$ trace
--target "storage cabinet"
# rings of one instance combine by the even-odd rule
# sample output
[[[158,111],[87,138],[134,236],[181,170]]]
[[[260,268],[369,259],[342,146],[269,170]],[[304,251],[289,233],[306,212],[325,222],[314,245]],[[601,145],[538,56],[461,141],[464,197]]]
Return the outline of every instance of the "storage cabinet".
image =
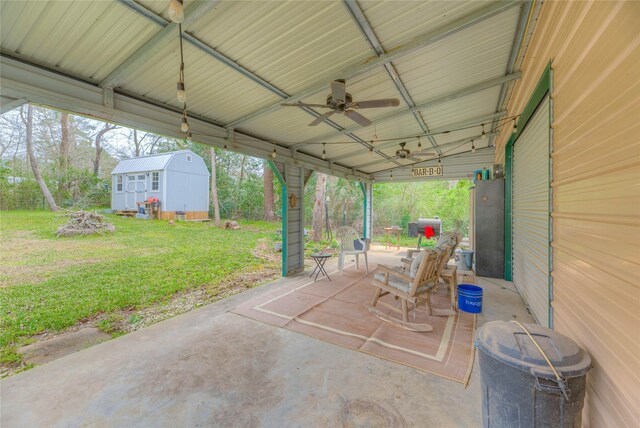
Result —
[[[483,180],[477,181],[470,191],[470,245],[474,253],[474,272],[478,276],[497,278],[504,278],[504,180]]]

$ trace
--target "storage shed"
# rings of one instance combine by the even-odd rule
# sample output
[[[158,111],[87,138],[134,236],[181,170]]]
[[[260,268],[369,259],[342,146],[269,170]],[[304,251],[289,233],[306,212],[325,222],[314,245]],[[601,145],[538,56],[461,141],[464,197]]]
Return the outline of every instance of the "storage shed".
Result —
[[[111,209],[118,211],[128,211],[137,210],[137,202],[145,201],[149,198],[158,198],[160,205],[160,219],[174,219],[177,212],[184,212],[186,220],[207,219],[209,203],[209,172],[202,158],[189,150],[176,151],[121,160],[112,172],[112,188]]]

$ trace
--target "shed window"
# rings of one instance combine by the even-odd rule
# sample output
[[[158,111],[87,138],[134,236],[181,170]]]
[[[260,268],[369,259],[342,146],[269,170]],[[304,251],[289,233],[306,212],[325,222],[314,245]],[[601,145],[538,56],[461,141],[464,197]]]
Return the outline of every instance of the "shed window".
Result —
[[[138,180],[145,180],[145,175],[138,175]]]
[[[135,175],[132,175],[128,176],[128,181],[135,181],[136,179]]]
[[[123,191],[123,176],[121,175],[117,175],[117,181],[116,190],[119,192]]]
[[[186,155],[186,160],[187,162],[191,162],[192,160],[192,156],[190,155]]]
[[[154,172],[152,173],[152,177],[151,190],[154,191],[158,191],[159,189],[159,172]]]

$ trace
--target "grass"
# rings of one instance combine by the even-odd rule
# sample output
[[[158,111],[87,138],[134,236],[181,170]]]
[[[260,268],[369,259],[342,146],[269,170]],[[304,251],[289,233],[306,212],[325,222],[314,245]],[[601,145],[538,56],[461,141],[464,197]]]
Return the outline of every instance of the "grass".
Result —
[[[400,246],[405,247],[416,248],[418,243],[418,237],[411,238],[401,233],[400,240]],[[382,245],[386,245],[386,236],[383,232],[383,234],[374,234],[372,239],[372,243]],[[423,238],[421,245],[423,247],[432,247],[435,245],[436,239],[434,238],[428,240]],[[395,245],[397,241],[397,237],[393,233],[390,237],[390,241],[392,245]]]
[[[275,230],[280,224],[260,222],[241,222],[242,229],[235,231],[219,229],[209,223],[181,222],[171,225],[164,221],[148,221],[108,216],[108,220],[117,226],[114,235],[56,238],[53,233],[65,219],[53,213],[41,212],[14,211],[0,213],[0,363],[11,363],[16,361],[15,349],[28,341],[29,337],[42,332],[57,332],[92,318],[105,315],[98,326],[105,331],[113,331],[120,310],[145,307],[169,302],[178,293],[193,289],[205,289],[210,296],[224,295],[230,285],[224,282],[243,274],[263,270],[277,275],[280,266],[277,257],[256,257],[256,242],[261,240],[271,247]],[[133,324],[139,320],[136,314],[126,320]]]

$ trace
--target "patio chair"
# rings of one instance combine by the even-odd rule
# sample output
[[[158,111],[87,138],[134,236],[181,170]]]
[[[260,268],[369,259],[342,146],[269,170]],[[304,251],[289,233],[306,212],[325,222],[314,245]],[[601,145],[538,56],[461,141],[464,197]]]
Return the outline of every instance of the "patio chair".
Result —
[[[409,310],[416,310],[420,304],[424,303],[428,315],[432,315],[431,300],[431,290],[437,283],[439,271],[445,262],[449,247],[443,249],[424,249],[413,261],[408,272],[401,267],[391,267],[379,265],[377,270],[381,272],[374,275],[372,285],[377,288],[369,310],[375,315],[384,321],[391,323],[407,330],[423,332],[433,331],[433,327],[429,324],[423,323],[409,323]],[[399,301],[402,307],[398,308],[394,305],[381,301],[380,298],[390,294]],[[375,305],[381,305],[401,315],[401,320],[377,309]]]
[[[368,267],[367,250],[367,243],[363,240],[362,240],[357,232],[354,228],[347,226],[342,226],[336,232],[336,239],[340,246],[339,261],[339,268],[341,275],[344,268],[344,257],[347,255],[355,255],[356,267],[359,271],[359,255],[364,255],[366,273],[369,273]]]
[[[463,235],[459,232],[446,232],[441,235],[436,244],[436,248],[442,248],[443,245],[451,245],[451,249],[442,268],[440,269],[439,280],[442,279],[442,281],[449,284],[450,297],[451,301],[451,310],[439,309],[435,311],[437,315],[449,316],[456,310],[457,266],[448,266],[448,262],[455,256],[455,251],[462,240]],[[419,251],[411,249],[407,250],[407,256],[401,259],[401,261],[404,265],[405,270],[410,266],[414,259],[412,255]]]

